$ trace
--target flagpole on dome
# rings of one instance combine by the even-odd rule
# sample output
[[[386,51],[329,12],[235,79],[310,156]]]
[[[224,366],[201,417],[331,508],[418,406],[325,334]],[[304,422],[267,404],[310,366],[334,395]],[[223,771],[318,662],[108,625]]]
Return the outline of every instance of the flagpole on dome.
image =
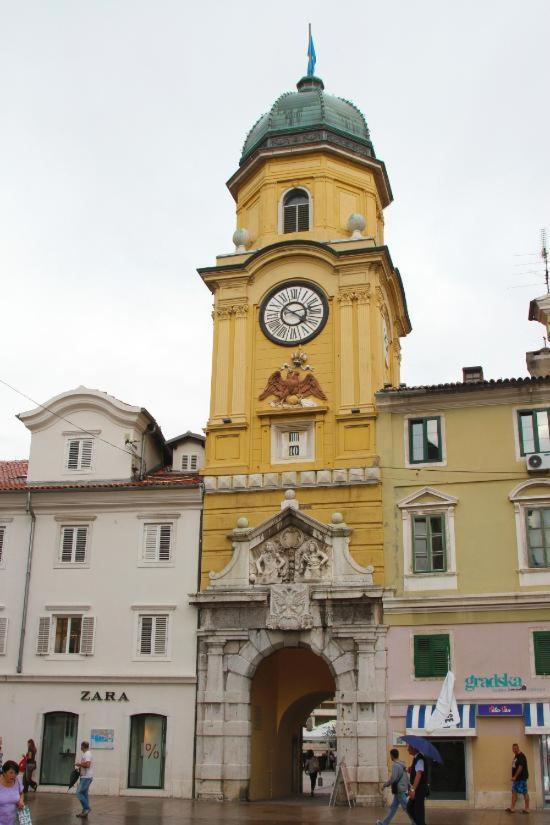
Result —
[[[315,76],[316,54],[312,36],[311,27],[311,22],[308,25],[308,31],[309,35],[308,40],[308,46],[307,55],[308,59],[307,76],[311,77]]]

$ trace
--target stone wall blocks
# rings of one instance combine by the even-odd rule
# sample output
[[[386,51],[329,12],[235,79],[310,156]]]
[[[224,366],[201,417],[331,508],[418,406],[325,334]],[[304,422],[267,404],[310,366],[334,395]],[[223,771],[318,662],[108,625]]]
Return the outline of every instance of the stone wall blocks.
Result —
[[[213,476],[203,476],[203,480],[205,491],[215,491],[217,488],[217,477]]]
[[[222,775],[223,765],[214,763],[205,763],[201,764],[197,764],[195,770],[195,775],[196,779],[207,780],[219,780]]]
[[[355,692],[356,688],[356,678],[354,670],[348,670],[338,675],[337,680],[337,689],[349,693]]]
[[[282,473],[282,487],[296,487],[297,485],[298,474],[294,471],[287,471]]]
[[[226,689],[224,698],[226,703],[242,704],[249,705],[250,701],[250,690],[237,690],[233,689],[233,680],[237,680],[237,674],[228,674],[227,683],[230,687]],[[240,679],[246,680],[240,684],[250,685],[250,680],[240,677]]]
[[[213,691],[206,691],[201,695],[199,695],[198,700],[203,702],[205,704],[216,704],[223,703],[225,699],[225,695],[223,691],[219,690]]]
[[[224,697],[226,702],[228,701],[226,697],[227,692],[233,693],[237,692],[242,694],[250,691],[250,679],[245,675],[232,672],[227,673],[226,686],[226,694]]]
[[[371,703],[375,703],[375,713],[381,711],[385,714],[385,708],[386,696],[384,690],[371,690],[367,691],[357,691],[356,700],[359,703],[363,703],[367,704]]]
[[[255,662],[259,654],[259,652],[255,645],[251,642],[247,642],[239,651],[240,657],[246,660],[251,664]]]
[[[224,730],[224,722],[220,720],[216,721],[211,721],[206,720],[197,722],[197,736],[216,736],[218,737],[223,736]]]
[[[259,630],[250,630],[249,635],[250,641],[254,646],[258,652],[262,653],[266,651],[270,650],[272,642],[266,630],[261,629]]]
[[[230,780],[243,782],[244,781],[248,781],[250,776],[250,766],[247,764],[240,764],[231,763],[225,764],[223,776],[225,780]],[[225,789],[226,793],[224,794],[226,798],[233,798],[227,791],[229,789]]]
[[[380,481],[381,476],[380,467],[370,467],[365,469],[365,481],[372,481],[376,482]]]
[[[218,490],[228,490],[232,488],[232,476],[218,476]]]
[[[315,471],[303,471],[299,473],[299,482],[300,486],[315,486],[317,480]]]
[[[246,489],[248,485],[248,476],[244,474],[233,475],[233,489]]]
[[[370,721],[363,721],[357,722],[357,737],[374,737],[378,736],[379,732],[379,723],[375,720]]]
[[[350,468],[348,472],[349,479],[350,483],[364,482],[365,478],[365,468]]]
[[[332,640],[330,640],[325,646],[323,650],[323,654],[328,661],[333,662],[342,656],[342,649],[337,643]]]
[[[251,733],[251,726],[250,722],[242,721],[231,721],[224,723],[224,733],[226,736],[237,737],[248,737]]]
[[[345,653],[336,659],[332,661],[332,666],[336,675],[340,675],[348,671],[354,671],[356,662],[355,659],[355,655],[352,653]]]
[[[263,485],[263,474],[250,474],[248,481],[248,485],[249,489],[260,489]]]
[[[263,487],[279,487],[279,473],[266,473],[263,477]]]
[[[353,721],[337,721],[335,725],[336,731],[336,735],[338,739],[342,737],[355,737],[356,733],[357,723]]]
[[[383,773],[381,776],[381,769],[376,766],[370,767],[362,766],[357,768],[357,782],[371,782],[375,783],[379,782],[383,777]]]
[[[348,471],[345,469],[335,469],[332,474],[333,483],[338,484],[343,484],[347,483],[348,479]]]
[[[248,661],[238,654],[234,654],[227,657],[227,669],[232,672],[245,676],[248,676],[250,671],[250,662]]]
[[[318,470],[317,473],[317,485],[326,485],[331,484],[332,480],[332,475],[330,470]]]

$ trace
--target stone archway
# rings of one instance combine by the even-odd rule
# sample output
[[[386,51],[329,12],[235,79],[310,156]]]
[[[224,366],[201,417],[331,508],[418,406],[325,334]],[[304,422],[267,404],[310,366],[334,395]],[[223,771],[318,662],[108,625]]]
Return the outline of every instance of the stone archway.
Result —
[[[324,659],[305,648],[291,648],[285,647],[271,654],[260,663],[251,682],[251,760],[249,799],[271,799],[289,796],[299,791],[296,779],[296,761],[300,762],[300,754],[296,754],[293,744],[300,741],[301,729],[308,715],[320,701],[334,697],[336,686],[333,674]]]

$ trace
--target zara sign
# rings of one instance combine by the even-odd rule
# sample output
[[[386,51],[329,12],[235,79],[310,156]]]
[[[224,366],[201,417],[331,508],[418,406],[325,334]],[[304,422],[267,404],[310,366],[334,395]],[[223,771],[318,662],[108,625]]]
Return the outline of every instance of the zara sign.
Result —
[[[90,690],[82,690],[80,698],[81,701],[106,701],[129,702],[129,699],[124,691],[117,694],[115,691],[97,691],[93,692]]]

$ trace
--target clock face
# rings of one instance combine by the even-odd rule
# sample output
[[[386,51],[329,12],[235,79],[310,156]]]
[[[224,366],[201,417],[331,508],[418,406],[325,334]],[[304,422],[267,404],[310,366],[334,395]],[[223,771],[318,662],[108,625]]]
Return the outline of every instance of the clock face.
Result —
[[[291,281],[282,286],[278,286],[267,295],[260,308],[260,324],[265,335],[271,340],[283,346],[292,346],[305,343],[321,332],[328,318],[328,305],[325,295],[318,289],[307,282],[299,281]]]

